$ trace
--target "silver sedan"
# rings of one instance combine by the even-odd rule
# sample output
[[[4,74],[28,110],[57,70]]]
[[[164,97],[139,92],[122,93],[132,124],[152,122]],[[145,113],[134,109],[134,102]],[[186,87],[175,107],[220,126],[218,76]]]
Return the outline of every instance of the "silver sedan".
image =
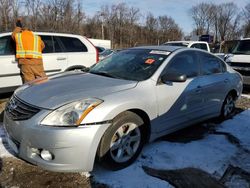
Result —
[[[90,69],[88,73],[84,72],[68,72],[33,81],[17,89],[5,109],[4,124],[8,137],[9,144],[20,158],[49,170],[56,171],[92,171],[95,159],[103,165],[113,170],[117,170],[128,166],[138,157],[145,143],[190,125],[210,118],[219,116],[226,119],[231,116],[234,110],[235,102],[242,92],[242,76],[236,72],[221,59],[202,50],[164,46],[151,46],[149,47],[139,47],[123,50],[103,60]]]

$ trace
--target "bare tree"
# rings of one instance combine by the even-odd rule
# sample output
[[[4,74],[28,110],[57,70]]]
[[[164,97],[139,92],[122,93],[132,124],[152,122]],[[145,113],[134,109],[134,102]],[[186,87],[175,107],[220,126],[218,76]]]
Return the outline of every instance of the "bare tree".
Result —
[[[157,44],[158,42],[158,22],[157,18],[154,17],[152,13],[149,12],[146,17],[146,24],[145,29],[146,27],[145,36],[147,45],[148,44]]]
[[[11,8],[12,2],[8,0],[0,0],[0,13],[1,21],[0,25],[1,31],[8,31],[10,28],[10,23],[9,25],[10,21],[12,24],[11,19]]]
[[[240,25],[241,16],[238,12],[237,6],[233,3],[224,3],[219,5],[204,3],[200,3],[190,9],[190,13],[196,26],[196,34],[199,35],[205,34],[209,34],[213,33],[215,36],[215,41],[218,41],[219,36],[221,41],[226,39],[228,39],[227,40],[239,38],[241,34]]]
[[[192,7],[189,11],[192,18],[193,18],[196,28],[197,35],[208,34],[210,29],[211,24],[213,19],[212,9],[212,5],[207,3],[201,3],[197,5]]]
[[[178,40],[180,40],[182,35],[182,31],[181,30],[172,18],[167,16],[159,16],[158,20],[159,26],[159,43],[163,43],[167,41]]]
[[[38,21],[40,15],[41,15],[40,13],[42,1],[40,0],[25,0],[25,6],[27,9],[28,14],[28,18],[30,19],[29,23],[31,28],[34,30],[37,30],[38,28],[38,23],[39,19]]]
[[[167,40],[174,40],[182,38],[182,31],[172,18],[167,16],[163,16],[156,18],[149,12],[144,23],[140,22],[141,14],[139,9],[132,6],[129,6],[125,3],[121,3],[103,6],[93,17],[87,17],[84,13],[81,0],[52,0],[48,1],[36,0],[0,0],[0,30],[3,31],[12,30],[15,22],[18,17],[23,17],[24,23],[27,26],[36,31],[42,31],[65,32],[70,33],[83,34],[89,37],[109,39],[112,41],[112,47],[117,48],[131,47],[140,44],[158,44],[166,41]]]
[[[244,37],[250,37],[250,3],[248,3],[245,7],[244,12],[243,10],[243,15],[245,22],[244,26],[243,24]]]
[[[128,27],[125,27],[127,31],[125,32],[128,33],[128,42],[129,46],[135,46],[138,42],[136,30],[136,26],[140,16],[140,12],[138,8],[131,7],[128,11],[127,26]]]
[[[237,17],[235,19],[235,16],[237,16],[237,11],[237,6],[233,3],[225,3],[220,5],[219,4],[218,12],[219,10],[218,25],[219,26],[218,28],[221,39],[221,40],[225,40],[227,37],[227,33],[230,27],[232,22],[234,22],[233,18],[234,19],[237,20]]]

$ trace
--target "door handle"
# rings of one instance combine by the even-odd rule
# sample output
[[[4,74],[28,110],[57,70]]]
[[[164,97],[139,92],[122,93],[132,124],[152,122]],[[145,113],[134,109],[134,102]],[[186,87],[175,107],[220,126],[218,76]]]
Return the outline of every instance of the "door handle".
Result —
[[[58,57],[57,60],[66,60],[66,57]]]
[[[196,93],[201,93],[202,87],[201,86],[197,86],[196,91],[195,89]]]
[[[229,79],[225,79],[224,82],[224,83],[228,83],[229,81]]]

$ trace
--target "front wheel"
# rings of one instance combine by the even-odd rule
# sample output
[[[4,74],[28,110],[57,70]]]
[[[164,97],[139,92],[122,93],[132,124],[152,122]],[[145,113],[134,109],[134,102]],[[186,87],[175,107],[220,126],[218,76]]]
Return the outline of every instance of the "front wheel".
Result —
[[[227,119],[233,116],[235,109],[235,102],[236,104],[235,98],[230,92],[225,99],[223,103],[223,105],[221,111],[221,116],[223,119]]]
[[[142,119],[137,114],[128,111],[121,114],[116,118],[114,120],[112,125],[108,128],[100,142],[98,155],[101,162],[104,166],[112,170],[118,170],[126,167],[136,160],[142,149],[146,136],[144,130],[144,123]]]

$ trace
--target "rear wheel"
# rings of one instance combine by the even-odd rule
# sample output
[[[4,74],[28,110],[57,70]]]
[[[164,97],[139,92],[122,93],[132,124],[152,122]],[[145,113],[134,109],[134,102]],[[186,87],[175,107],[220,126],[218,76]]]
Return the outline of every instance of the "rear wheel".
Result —
[[[137,158],[141,151],[146,137],[144,130],[143,121],[138,115],[132,112],[127,111],[123,113],[114,119],[112,126],[106,131],[103,137],[100,142],[98,155],[101,162],[104,166],[110,169],[114,170],[118,170],[126,167],[132,163]]]
[[[223,119],[227,119],[233,116],[235,109],[235,105],[236,101],[235,98],[232,93],[229,93],[225,99],[223,103],[222,109],[221,112],[221,116]]]

